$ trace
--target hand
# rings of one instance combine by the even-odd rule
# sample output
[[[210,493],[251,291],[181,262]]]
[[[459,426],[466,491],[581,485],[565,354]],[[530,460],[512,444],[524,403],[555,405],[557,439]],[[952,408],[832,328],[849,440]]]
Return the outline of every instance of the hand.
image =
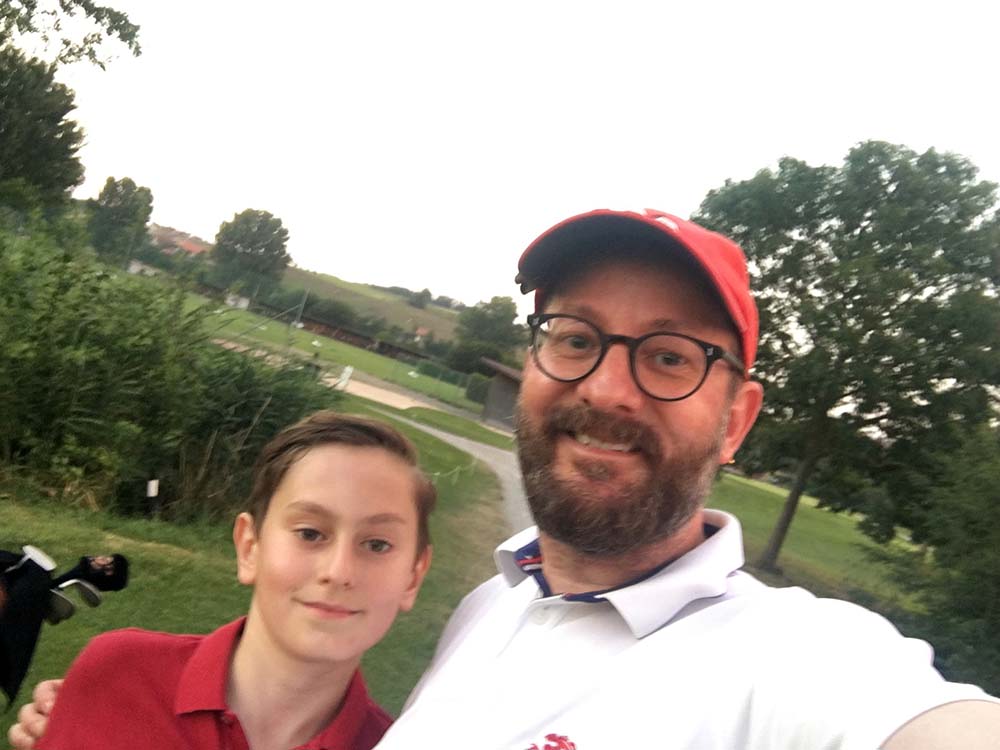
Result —
[[[48,718],[56,699],[56,695],[62,684],[62,680],[49,680],[38,683],[33,692],[33,702],[23,706],[18,713],[18,722],[11,727],[8,733],[8,739],[15,750],[33,750],[36,741],[40,739],[44,733],[48,722]]]

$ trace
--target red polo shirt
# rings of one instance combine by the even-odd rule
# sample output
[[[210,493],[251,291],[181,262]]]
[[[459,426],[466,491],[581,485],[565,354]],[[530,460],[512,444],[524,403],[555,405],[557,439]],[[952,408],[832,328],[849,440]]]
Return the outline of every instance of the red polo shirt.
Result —
[[[242,630],[244,617],[205,636],[167,634],[136,629],[111,631],[93,639],[74,662],[59,693],[46,733],[36,746],[42,750],[149,750],[185,748],[232,750],[250,750],[237,716],[226,706],[225,694],[231,653]],[[372,750],[392,722],[392,718],[370,699],[359,671],[353,677],[339,712],[328,726],[299,750]]]

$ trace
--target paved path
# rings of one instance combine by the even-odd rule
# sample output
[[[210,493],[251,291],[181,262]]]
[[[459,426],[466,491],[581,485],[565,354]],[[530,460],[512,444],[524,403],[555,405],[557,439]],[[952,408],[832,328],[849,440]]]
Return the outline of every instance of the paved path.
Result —
[[[385,416],[402,421],[435,437],[483,461],[497,476],[500,482],[504,503],[504,515],[509,531],[513,533],[533,524],[524,494],[518,462],[513,452],[454,435],[432,427],[384,411]]]

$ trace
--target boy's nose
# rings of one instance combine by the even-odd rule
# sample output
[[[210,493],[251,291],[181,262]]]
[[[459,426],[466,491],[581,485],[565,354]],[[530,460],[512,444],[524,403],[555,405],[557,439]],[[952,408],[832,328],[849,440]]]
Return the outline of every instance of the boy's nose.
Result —
[[[338,542],[330,546],[320,565],[320,581],[325,584],[346,588],[352,587],[355,582],[355,551],[350,543],[344,542]]]

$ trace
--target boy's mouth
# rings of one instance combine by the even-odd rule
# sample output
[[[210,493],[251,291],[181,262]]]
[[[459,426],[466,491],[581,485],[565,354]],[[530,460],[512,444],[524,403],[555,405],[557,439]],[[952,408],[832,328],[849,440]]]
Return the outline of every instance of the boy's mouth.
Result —
[[[302,604],[309,610],[322,617],[334,619],[341,619],[360,614],[361,611],[343,605],[318,601],[303,601]]]

